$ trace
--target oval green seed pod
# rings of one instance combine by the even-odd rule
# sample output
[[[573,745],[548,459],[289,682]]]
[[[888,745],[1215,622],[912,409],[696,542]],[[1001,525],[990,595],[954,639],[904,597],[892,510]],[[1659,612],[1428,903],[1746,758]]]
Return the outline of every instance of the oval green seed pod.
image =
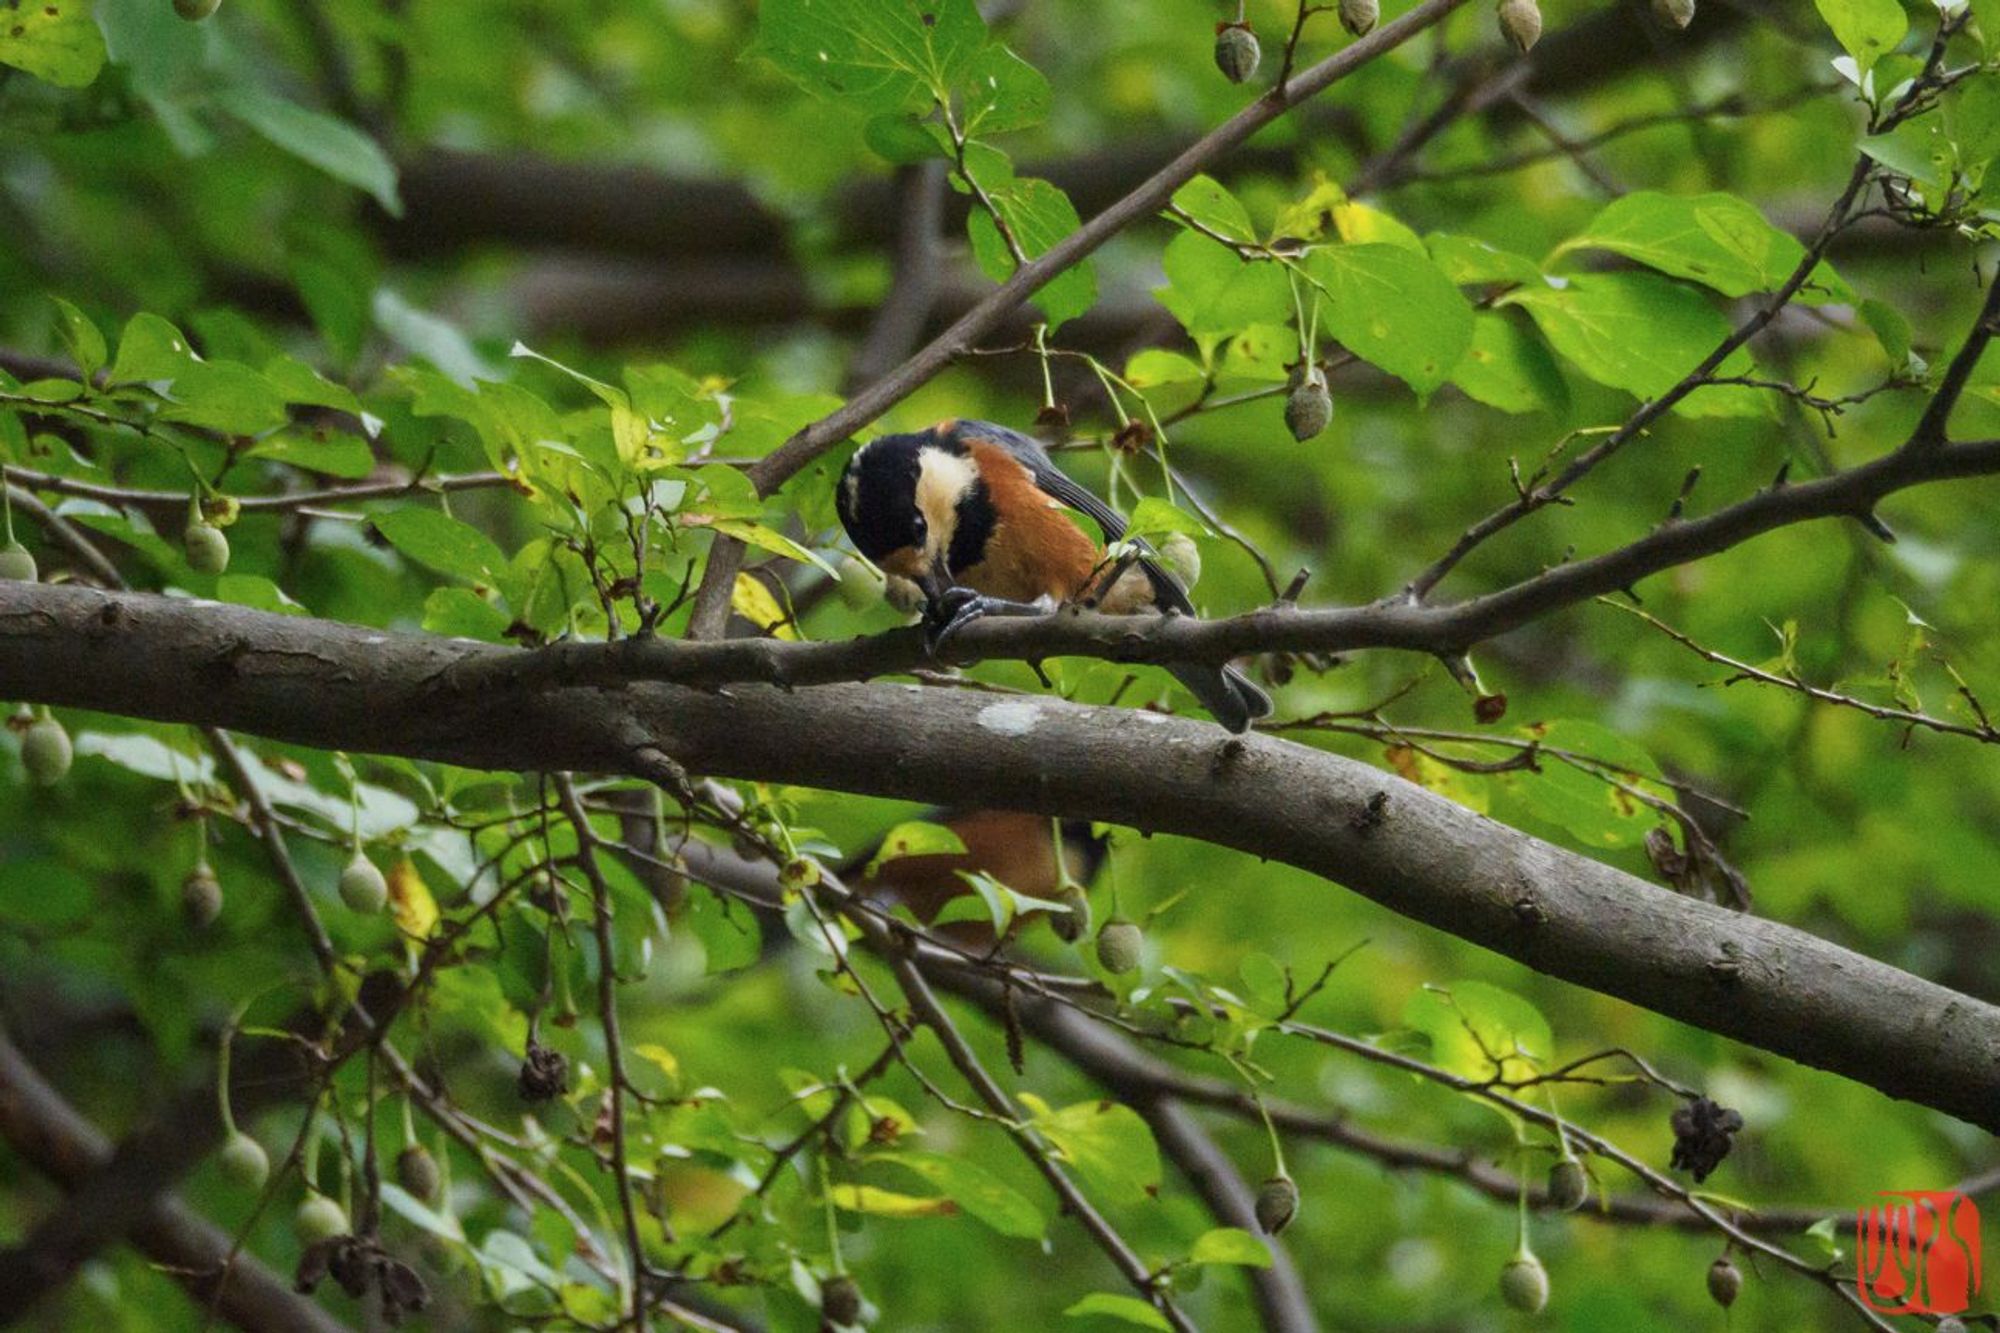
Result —
[[[0,548],[0,579],[33,582],[38,580],[38,567],[33,555],[16,540]]]
[[[1726,1309],[1733,1305],[1740,1291],[1742,1280],[1741,1272],[1725,1253],[1717,1257],[1707,1270],[1706,1283],[1709,1294],[1716,1304]],[[1941,1333],[1943,1328],[1942,1323],[1939,1327]]]
[[[1522,1249],[1506,1262],[1500,1276],[1500,1289],[1504,1300],[1510,1308],[1527,1313],[1538,1313],[1546,1307],[1550,1293],[1550,1283],[1546,1270],[1537,1256],[1530,1250]]]
[[[412,1143],[398,1155],[395,1166],[398,1183],[410,1194],[425,1203],[434,1202],[441,1187],[441,1173],[437,1162],[430,1152],[421,1145]]]
[[[327,1196],[315,1191],[309,1193],[298,1206],[294,1215],[294,1231],[301,1243],[307,1246],[347,1234],[349,1230],[348,1218],[342,1206]]]
[[[839,1326],[853,1325],[862,1315],[862,1297],[858,1284],[849,1276],[842,1274],[827,1278],[821,1285],[820,1312],[829,1323]]]
[[[1259,1188],[1255,1199],[1254,1214],[1259,1227],[1268,1235],[1276,1236],[1288,1227],[1297,1215],[1301,1201],[1301,1193],[1295,1182],[1288,1175],[1279,1175],[1266,1180]]]
[[[365,854],[357,850],[342,872],[339,882],[339,893],[349,908],[359,913],[370,914],[380,912],[386,903],[388,895],[387,883],[383,874]]]
[[[229,543],[221,529],[205,522],[189,524],[184,534],[184,549],[191,568],[201,573],[219,575],[227,569],[230,555]]]
[[[1562,1211],[1571,1213],[1583,1205],[1589,1194],[1588,1176],[1581,1162],[1572,1157],[1565,1157],[1553,1164],[1548,1177],[1547,1192],[1551,1202]]]
[[[23,734],[21,744],[21,759],[30,780],[40,786],[49,786],[61,781],[70,769],[73,759],[73,748],[69,735],[60,722],[51,717],[44,717],[31,724]]]
[[[217,877],[208,865],[198,865],[187,873],[181,884],[181,898],[184,917],[191,928],[198,930],[205,929],[217,919],[224,904],[223,892]]]
[[[1214,51],[1215,64],[1231,83],[1242,84],[1253,76],[1261,60],[1261,46],[1254,33],[1247,24],[1228,24],[1218,30]]]
[[[1143,932],[1137,924],[1120,917],[1114,917],[1107,920],[1099,930],[1096,943],[1097,958],[1105,970],[1115,975],[1129,973],[1138,969],[1141,963],[1143,951]]]
[[[1526,54],[1537,42],[1542,31],[1543,19],[1535,0],[1501,0],[1496,14],[1503,34],[1519,53]]]
[[[231,1133],[218,1153],[218,1166],[226,1178],[248,1190],[260,1191],[268,1180],[270,1165],[267,1153],[257,1140],[239,1130]]]

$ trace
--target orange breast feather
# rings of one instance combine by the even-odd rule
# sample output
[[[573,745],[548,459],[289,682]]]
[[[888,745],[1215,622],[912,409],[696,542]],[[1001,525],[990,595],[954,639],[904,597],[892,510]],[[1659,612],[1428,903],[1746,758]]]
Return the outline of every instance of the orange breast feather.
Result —
[[[1003,516],[987,546],[986,556],[980,563],[958,573],[960,583],[991,596],[1026,602],[1045,595],[1066,602],[1086,584],[1098,561],[1098,547],[1050,496],[1037,487],[1031,474],[1002,446],[972,439],[967,443],[998,513]]]

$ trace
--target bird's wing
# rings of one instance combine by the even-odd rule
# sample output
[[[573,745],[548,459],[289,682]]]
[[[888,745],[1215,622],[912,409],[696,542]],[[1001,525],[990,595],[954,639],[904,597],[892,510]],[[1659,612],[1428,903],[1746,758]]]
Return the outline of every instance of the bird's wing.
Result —
[[[1027,469],[1039,489],[1061,503],[1084,514],[1099,526],[1107,546],[1124,538],[1127,521],[1098,496],[1063,473],[1035,439],[1007,427],[984,421],[959,422],[958,429],[966,435],[999,444]],[[1159,609],[1192,616],[1195,610],[1186,590],[1173,575],[1157,562],[1153,548],[1142,539],[1133,539],[1142,556],[1137,563],[1151,583]]]

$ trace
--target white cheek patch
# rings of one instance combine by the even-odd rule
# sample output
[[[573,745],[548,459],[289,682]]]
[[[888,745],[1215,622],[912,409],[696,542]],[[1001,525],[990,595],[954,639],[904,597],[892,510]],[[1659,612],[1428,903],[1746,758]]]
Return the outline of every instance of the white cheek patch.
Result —
[[[919,468],[914,502],[926,522],[928,535],[924,553],[927,563],[949,549],[956,527],[958,502],[978,481],[977,469],[970,459],[932,448],[924,448],[918,454]]]
[[[983,729],[1003,736],[1022,736],[1032,731],[1038,722],[1041,711],[1040,706],[1034,702],[1009,701],[990,704],[980,710],[975,719],[977,725]]]

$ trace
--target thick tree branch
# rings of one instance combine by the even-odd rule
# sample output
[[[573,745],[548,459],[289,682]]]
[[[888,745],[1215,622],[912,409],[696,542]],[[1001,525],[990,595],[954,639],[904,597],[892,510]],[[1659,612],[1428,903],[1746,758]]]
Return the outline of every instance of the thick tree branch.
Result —
[[[1801,932],[1695,901],[1522,834],[1365,764],[1266,737],[1223,738],[1213,726],[1145,713],[905,686],[831,686],[799,692],[747,686],[719,694],[661,685],[542,691],[452,687],[454,669],[479,677],[521,650],[373,630],[184,600],[11,583],[0,585],[0,696],[227,727],[316,747],[388,753],[490,768],[652,773],[662,753],[690,771],[925,801],[948,789],[967,803],[1097,819],[1203,839],[1317,872],[1404,914],[1573,982],[2000,1130],[2000,1010]]]

